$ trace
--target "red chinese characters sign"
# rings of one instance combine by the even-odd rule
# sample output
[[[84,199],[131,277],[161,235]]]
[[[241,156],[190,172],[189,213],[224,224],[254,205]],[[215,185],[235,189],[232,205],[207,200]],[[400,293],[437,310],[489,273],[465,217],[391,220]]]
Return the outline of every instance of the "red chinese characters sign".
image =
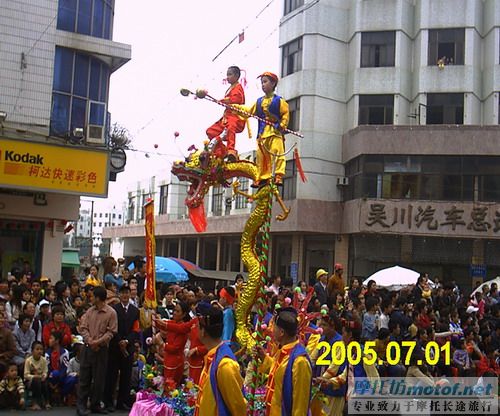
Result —
[[[145,240],[146,246],[146,277],[145,306],[149,308],[156,308],[157,304],[156,297],[155,254],[156,254],[155,230],[154,209],[154,201],[150,200],[144,205],[145,215],[145,232],[146,236]]]
[[[17,140],[8,140],[0,139],[0,180],[2,186],[18,188],[35,189],[65,193],[74,193],[79,195],[100,196],[107,196],[108,174],[108,152],[104,151],[82,149],[66,146],[57,146],[40,143]]]

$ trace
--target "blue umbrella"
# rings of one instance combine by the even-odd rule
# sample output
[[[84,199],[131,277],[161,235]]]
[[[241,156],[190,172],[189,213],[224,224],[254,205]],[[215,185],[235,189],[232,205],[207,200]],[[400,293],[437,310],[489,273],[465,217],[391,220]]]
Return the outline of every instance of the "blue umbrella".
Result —
[[[188,280],[188,275],[186,271],[175,261],[165,257],[155,256],[156,282],[173,283]]]

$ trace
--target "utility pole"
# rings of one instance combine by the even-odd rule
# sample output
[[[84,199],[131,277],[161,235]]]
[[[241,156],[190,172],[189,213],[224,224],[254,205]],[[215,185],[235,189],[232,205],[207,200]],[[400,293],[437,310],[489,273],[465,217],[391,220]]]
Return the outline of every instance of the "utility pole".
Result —
[[[91,200],[91,206],[90,225],[90,238],[89,260],[89,264],[92,265],[93,245],[93,230],[94,206],[94,202],[95,201]]]

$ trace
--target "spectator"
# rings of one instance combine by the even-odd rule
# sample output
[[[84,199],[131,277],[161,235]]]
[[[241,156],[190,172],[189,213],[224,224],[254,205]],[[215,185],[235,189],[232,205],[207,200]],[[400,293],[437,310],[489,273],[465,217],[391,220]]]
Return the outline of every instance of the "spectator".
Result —
[[[378,300],[374,297],[371,297],[366,300],[366,306],[367,312],[363,315],[362,332],[361,337],[365,340],[375,340],[377,336],[377,325],[376,323],[378,318],[376,312],[378,304]]]
[[[276,296],[279,295],[280,292],[281,278],[279,275],[273,275],[271,279],[271,284],[268,288],[268,290],[273,292]]]
[[[222,341],[232,341],[233,336],[235,328],[235,324],[234,315],[233,305],[235,298],[235,289],[232,287],[226,287],[221,289],[219,296],[219,301],[220,305],[224,308],[223,313],[223,328]]]
[[[327,303],[327,287],[328,273],[323,269],[319,269],[316,273],[316,278],[317,282],[315,283],[314,288],[316,296],[319,301],[320,305],[323,305]]]
[[[327,289],[328,302],[328,306],[330,307],[335,304],[335,297],[337,293],[344,294],[345,284],[343,278],[343,265],[337,262],[334,267],[334,272],[328,280]]]
[[[16,354],[13,358],[13,360],[21,369],[26,359],[30,354],[33,342],[35,341],[35,332],[30,328],[31,324],[31,319],[25,315],[20,315],[18,322],[18,326],[13,332],[14,337],[16,345]]]
[[[69,326],[71,330],[75,329],[77,323],[77,319],[76,312],[71,302],[70,295],[70,289],[68,285],[63,281],[58,281],[55,286],[56,296],[56,301],[62,305],[64,309],[64,317],[65,323]]]
[[[46,358],[43,356],[44,352],[43,344],[39,341],[35,341],[32,346],[32,355],[26,359],[24,369],[24,378],[27,390],[32,392],[32,403],[31,410],[50,409],[47,380],[48,374],[48,364]]]
[[[15,340],[10,329],[5,326],[6,322],[6,316],[4,312],[0,312],[0,379],[4,376],[9,364],[15,355],[17,350]]]
[[[24,409],[25,402],[24,395],[25,387],[24,389],[24,384],[21,378],[18,374],[18,369],[16,363],[10,363],[8,367],[6,376],[0,381],[0,409]]]
[[[104,278],[104,283],[113,283],[119,290],[123,285],[123,280],[121,275],[116,276],[117,263],[113,257],[107,257],[103,260]]]
[[[67,379],[67,368],[69,364],[69,351],[62,347],[61,343],[63,336],[61,332],[55,331],[50,334],[49,341],[49,347],[46,352],[46,358],[48,366],[48,381],[52,399],[59,405],[58,401],[61,397],[66,397],[75,385]]]
[[[42,340],[42,324],[39,319],[35,316],[36,308],[33,302],[32,303],[31,301],[26,303],[23,307],[23,314],[29,317],[31,322],[30,327],[35,333],[35,340],[41,342]]]
[[[49,347],[49,342],[50,334],[56,331],[61,333],[62,335],[61,345],[64,347],[69,347],[71,343],[72,338],[71,331],[70,327],[64,322],[64,308],[61,306],[54,306],[52,309],[52,321],[43,327],[43,342],[45,346]]]
[[[106,385],[104,393],[104,404],[108,411],[113,412],[115,409],[113,399],[119,372],[119,386],[116,404],[116,409],[121,410],[130,410],[131,404],[129,400],[130,396],[130,381],[133,362],[134,342],[139,339],[139,310],[134,306],[129,303],[130,297],[130,289],[126,286],[120,287],[120,303],[113,306],[117,316],[118,325],[117,332],[110,341],[108,363],[106,377]]]
[[[90,413],[87,407],[87,401],[90,397],[91,411],[98,413],[106,413],[101,407],[101,403],[104,385],[108,355],[108,346],[110,341],[117,332],[117,318],[116,311],[106,304],[106,289],[97,286],[94,290],[94,305],[83,315],[80,327],[81,334],[85,343],[83,348],[80,369],[80,382],[78,391],[77,414],[86,416]],[[91,388],[93,381],[93,388]]]

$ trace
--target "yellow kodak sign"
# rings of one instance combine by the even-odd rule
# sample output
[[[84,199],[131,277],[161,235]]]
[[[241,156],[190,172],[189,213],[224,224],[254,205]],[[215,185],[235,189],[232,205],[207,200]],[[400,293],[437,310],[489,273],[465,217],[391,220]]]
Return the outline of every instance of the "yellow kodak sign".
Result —
[[[108,152],[43,144],[19,140],[0,139],[0,186],[5,187],[30,189],[93,196],[107,196],[108,176]]]

